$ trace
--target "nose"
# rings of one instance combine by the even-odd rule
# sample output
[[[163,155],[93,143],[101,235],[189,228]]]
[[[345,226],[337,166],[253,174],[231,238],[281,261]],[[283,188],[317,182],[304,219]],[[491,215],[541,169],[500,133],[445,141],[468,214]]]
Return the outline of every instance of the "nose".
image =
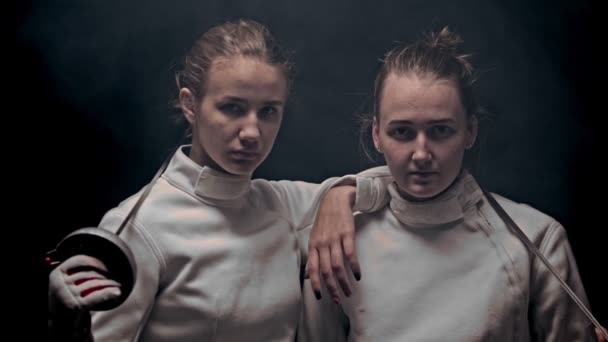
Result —
[[[238,135],[239,139],[244,146],[249,147],[255,147],[259,143],[260,137],[259,121],[256,113],[252,111],[245,117]]]
[[[419,167],[428,165],[432,160],[433,156],[429,148],[427,139],[424,134],[420,133],[416,138],[415,143],[412,159]]]

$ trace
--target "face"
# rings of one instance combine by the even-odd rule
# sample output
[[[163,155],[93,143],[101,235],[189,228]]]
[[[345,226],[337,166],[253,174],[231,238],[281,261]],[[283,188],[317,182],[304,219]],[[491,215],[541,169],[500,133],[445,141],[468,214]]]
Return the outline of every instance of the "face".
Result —
[[[226,59],[222,58],[213,62],[208,73],[203,99],[196,99],[189,89],[180,89],[180,100],[185,115],[192,127],[192,148],[190,156],[195,162],[235,175],[251,175],[271,151],[281,123],[287,94],[287,81],[283,73],[279,68],[251,57],[235,57]]]
[[[400,75],[390,74],[385,80],[379,107],[379,119],[373,121],[373,138],[377,149],[383,154],[400,192],[403,197],[414,200],[423,200],[435,197],[451,185],[461,170],[465,150],[473,145],[477,132],[477,122],[475,117],[468,118],[462,104],[456,82],[449,80],[439,80],[432,77],[418,77],[414,75]]]

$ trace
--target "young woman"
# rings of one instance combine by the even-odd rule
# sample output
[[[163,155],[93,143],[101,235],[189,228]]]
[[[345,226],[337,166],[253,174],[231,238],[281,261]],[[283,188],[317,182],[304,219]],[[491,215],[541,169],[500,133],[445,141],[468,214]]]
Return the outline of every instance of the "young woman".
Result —
[[[134,288],[124,303],[111,310],[92,312],[91,336],[87,330],[81,335],[99,341],[294,341],[301,307],[300,266],[306,250],[305,242],[320,198],[331,188],[325,199],[352,221],[352,209],[373,210],[374,197],[356,194],[372,194],[373,179],[354,176],[330,179],[320,185],[302,182],[251,180],[252,173],[270,153],[280,127],[289,90],[290,65],[267,28],[254,21],[241,20],[216,26],[202,35],[185,60],[184,68],[177,76],[180,106],[192,130],[192,144],[179,148],[135,215],[120,237],[133,253],[137,270]],[[50,275],[50,296],[53,306],[86,311],[98,304],[120,296],[120,284],[106,277],[106,265],[87,255],[77,255],[60,264]],[[99,224],[101,228],[115,233],[142,194],[142,190],[108,212]]]
[[[365,277],[353,286],[351,297],[338,299],[339,306],[328,301],[326,294],[320,303],[310,298],[311,290],[305,288],[306,312],[301,336],[302,340],[320,340],[329,330],[335,333],[331,340],[367,341],[585,341],[594,339],[593,327],[546,266],[534,255],[500,215],[490,200],[494,198],[550,263],[584,304],[589,305],[564,228],[553,218],[525,204],[515,202],[498,195],[486,194],[463,165],[464,154],[475,144],[478,128],[478,108],[472,91],[473,69],[465,54],[459,52],[460,37],[444,28],[408,46],[398,46],[387,53],[375,84],[375,109],[372,116],[372,132],[375,149],[384,156],[387,166],[377,169],[378,176],[391,176],[395,180],[388,187],[389,205],[377,212],[358,214],[355,219],[358,260]],[[318,292],[322,288],[316,280],[311,286]]]

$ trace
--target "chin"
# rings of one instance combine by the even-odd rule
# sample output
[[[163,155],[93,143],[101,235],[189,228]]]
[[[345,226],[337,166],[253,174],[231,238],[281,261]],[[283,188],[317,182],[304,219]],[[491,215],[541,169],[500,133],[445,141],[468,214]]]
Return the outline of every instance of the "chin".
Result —
[[[433,198],[439,193],[431,192],[411,192],[407,194],[412,198],[412,199],[420,201],[428,200]]]
[[[416,185],[410,186],[400,189],[400,193],[404,198],[415,201],[423,201],[431,199],[435,197],[441,193],[441,191],[438,191],[435,187],[429,188],[431,187],[422,187]]]
[[[255,170],[258,166],[258,163],[244,163],[232,162],[224,168],[225,171],[233,175],[240,176],[250,176]]]

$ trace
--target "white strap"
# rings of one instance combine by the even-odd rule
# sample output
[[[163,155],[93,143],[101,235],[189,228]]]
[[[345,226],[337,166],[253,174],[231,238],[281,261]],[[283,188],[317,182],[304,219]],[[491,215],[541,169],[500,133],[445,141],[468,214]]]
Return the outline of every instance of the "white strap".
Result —
[[[121,224],[116,233],[116,235],[120,235],[120,234],[137,211],[145,199],[148,195],[151,189],[168,165],[172,157],[176,153],[172,153],[163,163],[153,178],[137,201],[124,220]]]

